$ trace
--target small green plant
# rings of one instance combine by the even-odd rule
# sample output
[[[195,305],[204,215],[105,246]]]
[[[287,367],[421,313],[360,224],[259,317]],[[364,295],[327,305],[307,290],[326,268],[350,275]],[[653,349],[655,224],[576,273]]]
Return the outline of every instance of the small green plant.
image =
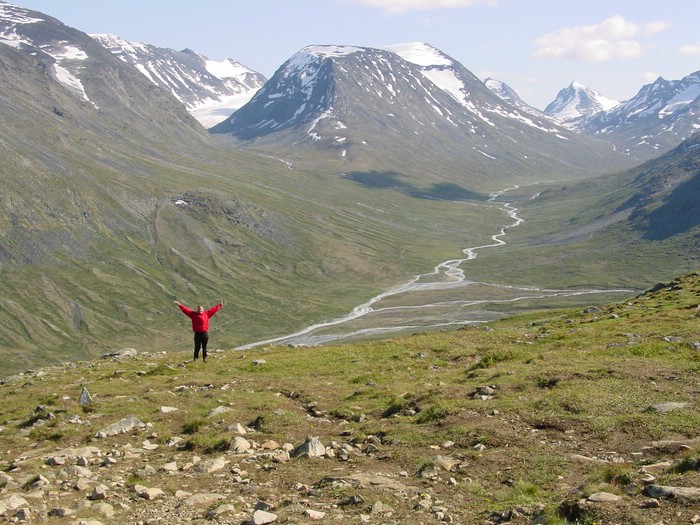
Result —
[[[435,404],[420,412],[416,420],[416,423],[421,424],[435,423],[445,419],[452,413],[453,409],[446,404],[441,402]]]
[[[182,433],[188,435],[192,435],[196,434],[199,430],[205,423],[205,421],[201,419],[195,419],[197,420],[190,421],[184,424],[182,429]]]

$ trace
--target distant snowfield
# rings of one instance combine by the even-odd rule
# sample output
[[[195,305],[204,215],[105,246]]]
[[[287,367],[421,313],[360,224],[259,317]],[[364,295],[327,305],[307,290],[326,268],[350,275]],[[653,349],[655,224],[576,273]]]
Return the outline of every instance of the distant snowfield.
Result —
[[[250,92],[237,95],[225,97],[217,101],[211,100],[194,109],[190,110],[190,114],[206,128],[210,128],[224,121],[228,118],[237,110],[244,105],[253,97],[255,93]]]

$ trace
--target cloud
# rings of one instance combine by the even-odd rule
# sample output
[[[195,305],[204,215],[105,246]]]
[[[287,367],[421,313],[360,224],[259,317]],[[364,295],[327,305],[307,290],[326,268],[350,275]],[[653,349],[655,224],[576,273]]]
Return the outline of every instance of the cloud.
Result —
[[[639,40],[665,30],[671,25],[666,22],[660,21],[644,24],[638,24],[627,21],[621,16],[617,15],[604,20],[599,24],[595,25],[564,28],[537,38],[535,42],[537,47],[533,57],[538,58],[570,59],[593,62],[617,59],[630,59],[640,56],[644,50],[644,46]]]
[[[690,55],[700,55],[700,43],[696,43],[698,44],[688,44],[680,47],[678,50],[680,53]]]
[[[386,13],[393,14],[400,13],[412,10],[421,11],[425,11],[442,8],[457,8],[468,7],[476,5],[483,5],[494,6],[498,5],[499,0],[350,0],[354,3],[380,9]]]

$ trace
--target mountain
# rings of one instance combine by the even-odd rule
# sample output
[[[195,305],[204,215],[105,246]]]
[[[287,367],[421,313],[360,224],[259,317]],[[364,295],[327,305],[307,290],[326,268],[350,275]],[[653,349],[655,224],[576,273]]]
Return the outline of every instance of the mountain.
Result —
[[[484,80],[484,84],[496,95],[513,106],[523,111],[523,112],[531,114],[539,118],[545,118],[546,116],[543,112],[531,106],[521,99],[517,92],[515,90],[505,83],[489,77]]]
[[[397,258],[400,247],[424,238],[440,251],[455,243],[456,234],[445,227],[435,233],[434,224],[445,224],[448,211],[423,209],[429,224],[410,224],[415,200],[405,196],[380,196],[378,204],[370,191],[335,176],[301,173],[276,159],[239,151],[208,133],[171,93],[155,85],[134,67],[122,61],[88,35],[42,13],[1,2],[0,11],[0,211],[0,355],[5,371],[18,371],[42,364],[79,360],[124,347],[164,351],[191,347],[191,332],[171,302],[176,298],[189,305],[227,299],[232,309],[218,314],[213,335],[222,348],[296,330],[322,317],[341,313],[435,258],[433,252],[416,250]],[[380,209],[385,205],[392,210],[390,217]]]
[[[102,34],[91,36],[120,59],[134,66],[156,85],[168,90],[185,105],[188,111],[206,127],[210,127],[222,121],[233,112],[250,100],[254,94],[266,81],[265,77],[234,60],[213,61],[189,49],[178,51],[171,49],[161,48],[148,44],[129,41],[113,35]]]
[[[413,185],[426,183],[455,185],[463,191],[504,185],[536,179],[582,176],[622,166],[626,163],[605,143],[581,137],[546,118],[538,118],[504,102],[463,66],[435,48],[419,42],[383,49],[348,46],[308,46],[286,61],[254,97],[228,119],[211,129],[212,133],[230,135],[244,146],[282,153],[298,162],[310,159],[347,174],[364,184],[398,186],[397,182]],[[367,172],[368,159],[372,160],[372,173]]]
[[[582,133],[603,138],[614,144],[618,150],[631,156],[646,160],[657,156],[670,150],[689,137],[700,127],[700,70],[679,80],[668,81],[660,77],[653,83],[643,86],[634,97],[621,103],[613,108],[584,116],[570,123],[572,128]]]
[[[567,88],[561,90],[554,101],[545,108],[544,113],[549,116],[556,119],[565,124],[581,117],[608,110],[617,106],[619,102],[604,97],[594,90],[576,82],[572,82]]]
[[[700,194],[700,132],[699,131],[672,150],[665,154],[642,165],[633,171],[635,191],[619,209],[633,209],[630,220],[636,229],[642,232],[644,237],[651,240],[664,240],[674,236],[691,233],[700,241],[700,202],[698,198]]]

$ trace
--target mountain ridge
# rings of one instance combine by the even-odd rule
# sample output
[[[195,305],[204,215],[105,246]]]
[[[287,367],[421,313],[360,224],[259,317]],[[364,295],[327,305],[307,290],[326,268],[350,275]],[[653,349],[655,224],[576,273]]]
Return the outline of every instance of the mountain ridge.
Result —
[[[303,155],[324,154],[338,171],[351,172],[355,164],[363,165],[363,159],[371,157],[381,164],[384,156],[391,162],[373,171],[412,171],[411,178],[429,176],[478,189],[501,173],[519,173],[524,181],[529,176],[560,176],[568,171],[573,176],[627,163],[604,143],[580,137],[548,119],[537,119],[506,104],[465,68],[432,48],[432,58],[438,57],[438,64],[405,60],[398,54],[381,49],[350,46],[308,46],[286,61],[251,101],[210,131],[235,138],[245,147],[279,151],[298,160]],[[425,156],[407,165],[395,158],[410,155],[407,144],[419,145]],[[438,170],[452,175],[437,174]]]
[[[114,35],[96,34],[91,36],[112,53],[124,61],[134,66],[155,84],[170,91],[204,127],[210,127],[218,123],[247,102],[266,81],[265,77],[234,60],[214,61],[189,49],[179,51],[157,47],[149,44],[129,41]]]

